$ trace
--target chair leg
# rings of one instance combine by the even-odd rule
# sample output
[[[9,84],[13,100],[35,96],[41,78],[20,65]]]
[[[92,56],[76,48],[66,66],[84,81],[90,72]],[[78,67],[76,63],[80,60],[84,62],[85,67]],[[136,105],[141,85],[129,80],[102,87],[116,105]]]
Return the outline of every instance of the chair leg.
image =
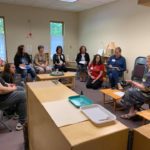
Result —
[[[8,125],[3,122],[3,111],[0,111],[0,124],[1,124],[9,130],[10,133],[12,130]]]
[[[9,126],[2,121],[0,121],[0,125],[1,124],[9,130],[10,133],[12,130]]]

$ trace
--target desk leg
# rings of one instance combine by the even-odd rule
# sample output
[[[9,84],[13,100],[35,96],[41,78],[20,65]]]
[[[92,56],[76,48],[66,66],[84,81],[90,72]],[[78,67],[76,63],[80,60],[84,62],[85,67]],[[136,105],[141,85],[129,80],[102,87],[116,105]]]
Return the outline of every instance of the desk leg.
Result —
[[[116,101],[117,100],[113,99],[114,106],[114,110],[116,113]]]
[[[104,93],[103,96],[103,103],[105,106],[105,98],[106,98]]]
[[[146,123],[146,119],[143,118],[142,125],[145,125]]]
[[[72,89],[75,89],[75,77],[72,77]]]

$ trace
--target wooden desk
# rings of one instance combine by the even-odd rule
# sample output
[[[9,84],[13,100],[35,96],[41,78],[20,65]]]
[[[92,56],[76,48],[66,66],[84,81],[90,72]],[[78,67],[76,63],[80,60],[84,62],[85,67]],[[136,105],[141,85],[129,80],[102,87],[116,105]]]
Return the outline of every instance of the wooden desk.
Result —
[[[133,145],[133,149],[131,150],[150,150],[150,124],[149,124],[142,126],[138,128],[134,129],[134,136]]]
[[[66,86],[73,88],[75,87],[75,77],[76,73],[74,72],[66,72],[66,74],[65,72],[63,76],[52,76],[49,74],[39,74],[38,73],[37,78],[39,81],[47,80],[51,80],[66,79],[71,79],[69,81],[71,82],[69,83],[65,83]]]
[[[146,110],[145,110],[135,113],[138,115],[143,118],[143,124],[145,124],[146,120],[150,120],[150,109]]]
[[[116,105],[117,103],[116,102],[121,99],[121,97],[113,93],[117,92],[121,92],[119,90],[113,89],[101,89],[100,91],[103,95],[103,103],[105,104],[109,103],[113,103],[114,107],[114,111],[116,111]],[[106,95],[111,97],[112,98],[112,102],[111,100],[108,100],[110,101],[106,100]]]
[[[90,121],[86,121],[75,124],[62,127],[58,128],[55,123],[45,109],[41,103],[46,102],[58,101],[64,99],[68,100],[68,96],[78,95],[75,92],[68,88],[64,85],[60,83],[55,85],[50,81],[40,81],[42,82],[28,83],[27,82],[28,112],[29,142],[30,150],[127,150],[128,129],[127,127],[118,121],[117,121],[112,124],[106,124],[102,126],[98,127],[94,126]],[[61,118],[61,113],[60,116]]]

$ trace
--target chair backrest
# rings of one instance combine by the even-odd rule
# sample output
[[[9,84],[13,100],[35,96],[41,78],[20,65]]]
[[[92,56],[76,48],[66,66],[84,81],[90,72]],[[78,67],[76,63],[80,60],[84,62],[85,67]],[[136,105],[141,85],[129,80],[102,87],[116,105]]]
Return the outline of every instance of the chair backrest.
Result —
[[[135,61],[135,64],[133,65],[137,65],[137,64],[141,65],[145,65],[146,63],[146,57],[140,56],[141,57],[137,57]]]
[[[131,79],[134,80],[141,82],[144,74],[146,62],[146,57],[145,57],[139,56],[141,57],[138,57],[135,59],[134,70],[133,70]]]

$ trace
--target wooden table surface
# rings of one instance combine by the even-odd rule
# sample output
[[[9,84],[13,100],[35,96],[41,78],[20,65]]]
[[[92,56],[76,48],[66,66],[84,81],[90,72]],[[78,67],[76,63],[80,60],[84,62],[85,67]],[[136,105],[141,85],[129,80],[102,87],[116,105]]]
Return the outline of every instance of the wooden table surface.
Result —
[[[55,84],[51,81],[41,81],[39,82],[31,83],[27,83],[28,104],[29,126],[29,136],[30,144],[32,148],[31,150],[44,150],[48,150],[47,146],[52,147],[52,150],[60,150],[60,146],[62,146],[61,150],[84,150],[82,149],[89,150],[98,150],[100,146],[104,150],[109,150],[107,149],[116,150],[126,150],[128,133],[128,127],[127,127],[118,121],[111,123],[104,124],[98,127],[94,125],[89,121],[86,121],[75,124],[62,127],[58,130],[55,124],[51,122],[51,117],[47,114],[42,105],[43,102],[57,101],[60,100],[65,99],[67,100],[69,96],[78,95],[76,93],[61,83]],[[62,147],[69,144],[70,145],[69,149]],[[62,139],[63,136],[66,139]],[[61,145],[56,144],[57,142]],[[58,133],[61,132],[61,135]]]
[[[118,100],[122,97],[120,96],[119,96],[113,93],[118,92],[122,92],[116,89],[101,89],[100,92],[111,97],[116,100]]]
[[[38,74],[37,77],[39,80],[44,80],[55,79],[64,78],[71,77],[75,77],[76,73],[74,72],[65,72],[64,75],[60,76],[52,76],[49,74]]]
[[[149,124],[142,126],[135,129],[134,130],[133,146],[132,150],[150,150],[150,124]]]
[[[150,120],[150,109],[146,110],[145,110],[137,112],[136,114],[142,117],[147,120]]]

